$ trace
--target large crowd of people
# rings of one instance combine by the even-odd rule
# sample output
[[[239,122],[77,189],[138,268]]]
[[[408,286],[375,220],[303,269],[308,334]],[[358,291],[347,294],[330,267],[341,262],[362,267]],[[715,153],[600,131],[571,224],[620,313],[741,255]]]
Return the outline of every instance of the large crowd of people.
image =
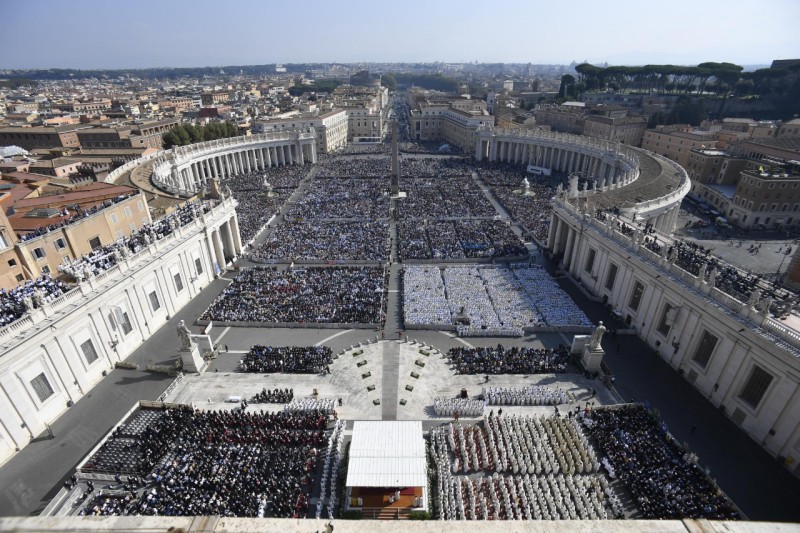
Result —
[[[478,218],[495,217],[497,213],[490,201],[477,185],[471,176],[462,175],[457,177],[437,177],[412,179],[404,178],[399,180],[400,190],[406,192],[407,196],[399,204],[398,215],[401,220],[428,218]]]
[[[528,255],[527,249],[508,223],[496,220],[453,220],[439,221],[425,220],[421,221],[407,221],[398,223],[398,253],[403,260],[429,259],[461,259],[515,257],[523,257]]]
[[[251,255],[251,259],[267,261],[273,260],[314,261],[355,260],[378,261],[385,262],[389,253],[388,222],[377,220],[371,221],[329,222],[286,222],[276,226],[261,244],[257,246]]]
[[[566,371],[570,358],[569,350],[563,344],[556,349],[523,347],[505,347],[499,344],[495,347],[478,347],[474,348],[460,347],[451,348],[447,353],[447,357],[453,365],[456,374],[526,374],[549,373],[562,373]]]
[[[563,180],[562,173],[554,173],[552,177],[535,177],[526,173],[524,165],[483,161],[475,164],[480,168],[479,173],[483,182],[487,184],[500,202],[514,219],[528,231],[540,243],[546,243],[549,230],[552,209],[550,201],[555,194],[555,185]],[[528,189],[530,194],[524,195],[519,193],[522,189],[522,181],[527,178],[529,185]]]
[[[340,158],[322,158],[317,165],[319,169],[317,173],[317,178],[334,177],[354,177],[358,176],[381,177],[388,177],[391,173],[391,157]]]
[[[18,234],[19,241],[24,242],[67,226],[75,222],[95,214],[106,208],[114,205],[130,198],[138,194],[138,192],[120,195],[107,199],[102,202],[87,209],[82,209],[77,203],[71,212],[69,207],[65,207],[61,215],[67,217],[56,223],[38,227],[35,230]]]
[[[66,293],[71,288],[61,280],[54,279],[47,275],[43,275],[33,280],[27,280],[22,284],[10,290],[0,288],[0,327],[8,325],[22,317],[31,309],[38,308]]]
[[[438,267],[414,265],[408,265],[404,268],[403,289],[403,308],[406,325],[452,325],[458,322],[473,329],[496,330],[543,326],[564,327],[591,327],[591,322],[574,302],[552,279],[545,270],[539,267],[507,268],[455,266],[442,269]]]
[[[64,262],[58,267],[59,271],[79,281],[99,274],[113,267],[123,260],[149,246],[153,243],[174,233],[177,229],[190,223],[212,209],[212,203],[196,201],[183,204],[166,216],[149,224],[144,225],[133,232],[129,237],[120,239],[112,243],[94,249],[90,252],[70,262]]]
[[[289,165],[280,167],[273,167],[267,170],[240,174],[225,178],[224,184],[229,187],[233,196],[240,205],[236,208],[241,239],[243,243],[250,242],[269,221],[272,216],[276,215],[289,197],[309,172],[309,165]],[[265,187],[265,180],[271,188],[271,195]]]
[[[272,323],[345,323],[374,324],[381,322],[381,308],[385,285],[385,273],[383,267],[312,267],[294,270],[271,267],[256,267],[242,271],[222,292],[202,315],[200,319],[225,322]]]
[[[643,519],[668,519],[701,518],[713,520],[739,519],[739,513],[727,497],[712,483],[698,464],[667,432],[655,416],[641,405],[620,407],[616,409],[595,409],[583,417],[588,433],[598,451],[607,457],[607,469],[610,476],[620,479],[634,498]]]
[[[599,474],[600,462],[576,418],[503,417],[490,415],[479,424],[465,426],[454,424],[433,428],[430,433],[430,453],[436,469],[435,501],[441,520],[590,519],[618,518],[623,516],[624,508],[605,477]]]
[[[389,216],[390,197],[388,193],[389,187],[388,179],[364,177],[360,178],[321,178],[315,179],[297,202],[293,204],[286,214],[286,218],[290,220],[327,219],[368,219],[385,218]]]
[[[241,360],[238,368],[239,372],[254,373],[323,373],[332,362],[332,350],[326,346],[283,346],[279,347],[254,345]]]
[[[308,516],[311,493],[315,484],[316,466],[320,454],[329,443],[325,435],[328,417],[318,412],[276,413],[237,411],[202,411],[182,407],[157,410],[157,416],[131,440],[130,446],[139,451],[137,469],[142,477],[141,484],[135,491],[113,490],[92,495],[81,511],[82,515],[149,515],[172,516],[214,515],[222,516],[298,518]]]

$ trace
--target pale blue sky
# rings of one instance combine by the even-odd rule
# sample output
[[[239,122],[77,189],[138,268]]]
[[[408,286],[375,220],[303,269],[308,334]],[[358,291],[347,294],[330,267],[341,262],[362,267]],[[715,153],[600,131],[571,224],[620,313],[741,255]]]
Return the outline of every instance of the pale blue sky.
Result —
[[[573,60],[628,65],[652,63],[695,64],[705,61],[727,61],[739,64],[769,64],[773,59],[800,58],[800,39],[796,33],[800,15],[800,0],[572,0],[565,2],[550,0],[445,1],[433,0],[347,1],[300,0],[277,2],[266,0],[130,0],[0,0],[0,68],[121,68],[314,62],[405,61],[569,63]]]

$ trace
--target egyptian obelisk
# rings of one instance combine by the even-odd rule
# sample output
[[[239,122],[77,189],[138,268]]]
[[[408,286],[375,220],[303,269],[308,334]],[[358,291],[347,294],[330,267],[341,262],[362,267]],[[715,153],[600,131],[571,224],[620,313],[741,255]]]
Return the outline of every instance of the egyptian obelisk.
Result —
[[[399,176],[400,172],[399,163],[399,158],[398,139],[399,135],[398,124],[394,120],[392,128],[392,152],[391,175],[391,196],[396,199],[405,198],[407,195],[399,190]]]

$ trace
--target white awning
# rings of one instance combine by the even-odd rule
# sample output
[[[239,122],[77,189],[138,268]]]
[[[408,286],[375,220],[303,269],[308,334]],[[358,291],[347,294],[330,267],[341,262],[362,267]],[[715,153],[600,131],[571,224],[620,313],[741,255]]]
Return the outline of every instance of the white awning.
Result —
[[[426,456],[421,421],[355,421],[353,429],[353,438],[350,446],[346,484],[349,487],[412,487],[425,486],[427,482]]]

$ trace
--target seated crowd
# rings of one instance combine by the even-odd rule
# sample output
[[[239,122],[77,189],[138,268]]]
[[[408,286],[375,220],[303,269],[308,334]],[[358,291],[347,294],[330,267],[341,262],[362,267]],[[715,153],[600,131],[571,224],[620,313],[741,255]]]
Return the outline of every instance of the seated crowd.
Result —
[[[249,373],[320,373],[325,371],[327,366],[332,363],[332,350],[326,346],[308,346],[304,347],[290,346],[275,347],[255,345],[245,354],[238,367],[238,371]]]
[[[10,290],[0,288],[0,327],[8,325],[22,317],[31,309],[40,307],[64,294],[70,289],[66,284],[47,275],[43,275],[33,280],[27,280],[22,284]]]
[[[442,520],[502,520],[605,519],[623,517],[624,508],[605,477],[599,474],[600,462],[575,418],[543,417],[496,417],[491,415],[480,424],[464,426],[453,424],[433,428],[430,433],[430,453],[438,474],[434,490]]]
[[[390,198],[388,194],[389,180],[367,177],[359,178],[318,178],[313,181],[300,199],[291,206],[286,215],[287,220],[328,219],[365,219],[388,218],[389,212]]]
[[[59,271],[70,276],[79,281],[89,277],[97,275],[113,267],[126,258],[149,246],[154,242],[173,234],[175,230],[190,223],[210,210],[212,204],[208,202],[187,202],[176,209],[168,215],[150,224],[144,225],[133,232],[130,237],[120,239],[110,244],[99,247],[70,262],[65,262],[58,266]]]
[[[351,158],[340,158],[324,157],[320,158],[317,166],[318,170],[316,177],[320,178],[331,177],[354,177],[359,176],[382,177],[388,177],[391,173],[391,157],[385,157]]]
[[[237,215],[241,239],[243,243],[249,242],[257,235],[272,216],[277,214],[286,201],[309,172],[309,165],[288,165],[280,167],[273,167],[266,171],[260,171],[232,176],[225,178],[224,184],[230,188],[233,196],[239,204],[237,208]],[[265,179],[272,188],[273,196],[267,195],[264,185]]]
[[[250,403],[287,403],[292,401],[294,397],[293,389],[286,388],[284,389],[280,389],[276,388],[272,390],[268,390],[265,388],[259,393],[257,393],[251,398]]]
[[[261,244],[257,246],[251,256],[253,260],[271,261],[269,260],[320,261],[347,260],[386,261],[389,253],[388,223],[384,221],[360,221],[356,222],[323,222],[307,223],[285,222],[276,226]]]
[[[543,326],[573,326],[588,327],[592,325],[583,312],[541,267],[507,268],[454,266],[444,268],[414,265],[407,265],[403,270],[403,307],[405,323],[411,326],[428,324],[439,325],[451,325],[457,322],[464,323],[472,329],[496,330]]]
[[[425,219],[424,221],[407,221],[398,223],[398,253],[402,260],[429,259],[450,259],[514,257],[527,256],[529,252],[507,222],[496,220],[470,220],[434,221]]]
[[[57,223],[39,227],[32,231],[24,233],[18,235],[19,241],[24,242],[58,229],[65,227],[79,220],[86,218],[99,212],[106,208],[116,204],[138,194],[138,192],[121,195],[105,200],[99,205],[95,205],[88,209],[84,210],[76,203],[72,213],[66,206],[61,216],[69,217]]]
[[[150,515],[173,516],[210,515],[248,517],[304,517],[308,515],[310,496],[314,486],[318,459],[326,446],[327,416],[317,412],[275,413],[236,411],[202,411],[183,407],[159,410],[160,416],[150,424],[132,444],[141,452],[138,469],[143,477],[140,488],[130,492],[113,490],[93,496],[81,511],[81,515]]]
[[[562,373],[566,371],[570,356],[568,349],[562,345],[555,349],[514,347],[506,348],[499,344],[495,347],[482,347],[472,348],[460,347],[452,348],[447,352],[447,357],[452,363],[457,374],[531,374],[542,373]]]
[[[407,193],[407,197],[399,203],[398,215],[401,220],[454,217],[464,218],[495,217],[497,213],[492,204],[470,176],[444,178],[440,177],[411,179],[405,178],[399,180],[400,190]]]
[[[200,319],[227,322],[288,323],[346,323],[375,324],[381,321],[381,307],[385,285],[385,270],[380,267],[314,267],[292,270],[269,267],[256,267],[242,271],[222,292],[202,315]]]
[[[631,493],[643,519],[668,519],[701,518],[716,520],[735,519],[741,517],[733,505],[705,474],[703,470],[693,459],[666,431],[654,415],[640,405],[609,409],[595,409],[583,417],[588,433],[599,452],[608,457],[604,464],[612,478],[618,477]]]

